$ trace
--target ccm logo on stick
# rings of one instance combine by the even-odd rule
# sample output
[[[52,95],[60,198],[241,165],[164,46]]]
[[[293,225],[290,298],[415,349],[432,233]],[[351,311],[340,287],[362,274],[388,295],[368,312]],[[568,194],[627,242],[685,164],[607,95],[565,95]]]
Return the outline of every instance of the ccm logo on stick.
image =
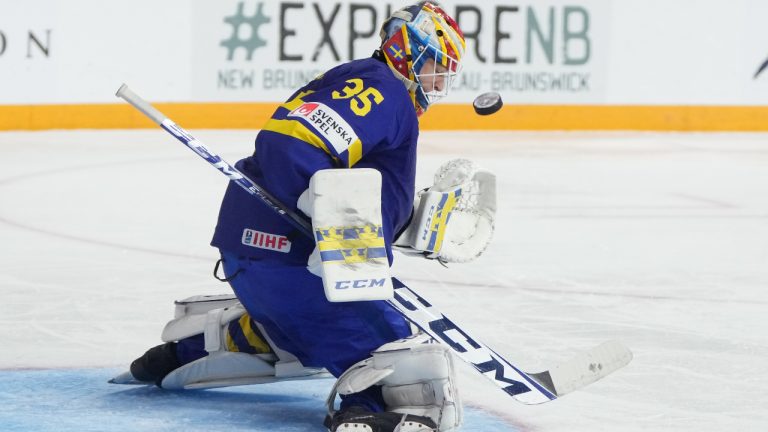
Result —
[[[510,395],[515,395],[530,392],[531,390],[527,384],[508,377],[506,368],[489,350],[474,340],[444,315],[442,318],[429,322],[429,328],[443,341],[454,349],[457,353],[469,353],[469,357],[473,359],[471,362],[474,367],[483,374],[493,372],[493,378],[499,387]]]
[[[341,290],[345,289],[354,288],[365,288],[384,287],[386,279],[373,279],[349,280],[337,281],[335,285],[335,289]]]

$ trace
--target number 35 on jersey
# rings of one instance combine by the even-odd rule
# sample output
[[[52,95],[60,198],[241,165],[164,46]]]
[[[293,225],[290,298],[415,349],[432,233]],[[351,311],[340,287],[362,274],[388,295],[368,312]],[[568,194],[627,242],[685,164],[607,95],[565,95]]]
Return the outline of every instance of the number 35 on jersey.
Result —
[[[367,115],[371,110],[374,104],[377,105],[383,102],[384,98],[380,91],[372,87],[365,88],[363,80],[358,78],[353,78],[346,81],[349,85],[345,87],[340,91],[334,91],[331,96],[335,99],[350,99],[350,109],[357,115],[363,117]]]

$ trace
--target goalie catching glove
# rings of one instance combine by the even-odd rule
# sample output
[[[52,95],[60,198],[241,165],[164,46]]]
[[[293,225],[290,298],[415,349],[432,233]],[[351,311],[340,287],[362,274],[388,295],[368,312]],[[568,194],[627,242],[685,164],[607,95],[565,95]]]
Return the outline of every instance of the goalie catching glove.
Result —
[[[479,170],[471,161],[464,159],[455,159],[441,166],[435,175],[433,186],[418,193],[414,201],[414,212],[410,223],[393,244],[395,248],[408,255],[418,255],[444,262],[469,262],[480,256],[490,242],[493,234],[496,208],[496,190],[495,175],[487,171]]]

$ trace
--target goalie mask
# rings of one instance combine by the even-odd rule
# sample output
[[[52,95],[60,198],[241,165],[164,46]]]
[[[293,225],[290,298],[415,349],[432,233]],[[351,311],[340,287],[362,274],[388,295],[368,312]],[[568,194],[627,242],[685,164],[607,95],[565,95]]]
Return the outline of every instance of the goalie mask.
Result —
[[[461,62],[465,48],[464,36],[456,22],[439,7],[429,2],[421,2],[397,11],[383,24],[381,32],[382,42],[381,51],[391,69],[405,84],[412,96],[417,115],[423,114],[431,104],[447,95],[454,80],[461,71]]]

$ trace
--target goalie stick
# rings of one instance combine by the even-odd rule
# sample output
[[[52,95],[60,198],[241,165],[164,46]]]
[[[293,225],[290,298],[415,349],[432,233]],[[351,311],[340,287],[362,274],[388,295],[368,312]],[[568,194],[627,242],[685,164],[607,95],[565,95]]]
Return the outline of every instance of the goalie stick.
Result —
[[[544,372],[528,373],[521,370],[470,335],[426,300],[396,278],[392,278],[394,287],[394,298],[386,301],[400,314],[434,339],[449,346],[457,357],[469,364],[478,372],[516,400],[526,404],[538,404],[550,401],[594,382],[621,368],[631,361],[632,355],[630,350],[617,341],[607,342],[579,355],[568,361]],[[123,84],[116,94],[141,112],[188,147],[253,196],[259,199],[307,236],[314,237],[310,223],[289,209],[270,194],[191,135]]]

